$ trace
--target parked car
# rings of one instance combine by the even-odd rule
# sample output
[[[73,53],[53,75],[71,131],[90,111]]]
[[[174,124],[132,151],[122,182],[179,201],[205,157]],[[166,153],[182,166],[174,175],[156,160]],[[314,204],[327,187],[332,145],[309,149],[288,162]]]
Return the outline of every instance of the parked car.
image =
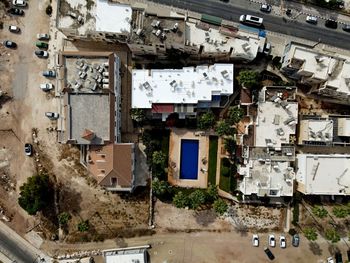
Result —
[[[252,241],[252,243],[254,247],[258,247],[259,245],[259,238],[257,234],[253,234]]]
[[[49,40],[50,39],[50,35],[45,33],[41,33],[37,34],[37,39],[40,40]]]
[[[53,89],[54,88],[53,84],[49,83],[42,83],[44,84],[40,84],[40,88],[44,91],[49,91]]]
[[[275,257],[272,252],[271,252],[269,248],[265,247],[264,250],[265,254],[267,255],[270,260],[274,260],[275,258]]]
[[[264,47],[263,52],[265,55],[269,55],[271,50],[271,44],[267,42],[268,43],[265,43]]]
[[[20,28],[16,26],[12,25],[9,26],[9,31],[13,33],[19,33],[20,32]]]
[[[269,246],[274,247],[276,246],[276,242],[275,237],[273,234],[271,234],[268,236],[268,240]]]
[[[28,143],[25,143],[24,148],[25,155],[30,156],[31,156],[33,152],[32,149],[32,145]]]
[[[261,11],[265,12],[270,13],[272,9],[272,6],[265,3],[263,5],[262,3],[260,7],[260,11]]]
[[[347,24],[343,25],[342,29],[347,32],[350,32],[350,24]]]
[[[17,47],[17,44],[14,42],[9,40],[5,40],[3,43],[4,46],[8,48],[13,48],[13,49]]]
[[[43,76],[46,77],[51,78],[55,78],[56,76],[56,71],[52,70],[45,70],[47,71],[43,71]]]
[[[55,120],[59,118],[59,113],[53,112],[45,112],[45,116],[52,120]]]
[[[298,234],[294,234],[296,235],[293,235],[292,241],[292,245],[295,247],[298,247],[300,242],[300,238]]]
[[[44,42],[38,41],[36,43],[36,47],[46,49],[48,49],[48,44]]]
[[[325,26],[333,29],[337,29],[337,21],[334,19],[327,19],[325,22]]]
[[[285,236],[281,235],[279,241],[281,249],[282,248],[286,248],[286,240]]]
[[[21,9],[15,8],[11,8],[7,10],[7,12],[13,15],[17,15],[22,16],[24,15],[24,11]]]
[[[311,24],[317,24],[317,17],[313,16],[307,16],[306,18],[306,22],[310,23]]]
[[[23,0],[13,0],[13,5],[15,6],[22,7],[26,7],[27,6],[27,2]]]
[[[41,58],[47,58],[48,56],[48,52],[46,51],[40,50],[36,50],[35,52],[35,56],[36,55]]]
[[[336,263],[343,263],[342,256],[343,255],[339,252],[337,252],[336,251],[335,256]]]
[[[263,23],[263,18],[258,17],[250,15],[241,15],[239,20],[241,23],[250,25],[254,26],[258,26],[258,27],[262,25]]]
[[[327,259],[327,263],[334,263],[334,261],[332,257],[328,257]]]

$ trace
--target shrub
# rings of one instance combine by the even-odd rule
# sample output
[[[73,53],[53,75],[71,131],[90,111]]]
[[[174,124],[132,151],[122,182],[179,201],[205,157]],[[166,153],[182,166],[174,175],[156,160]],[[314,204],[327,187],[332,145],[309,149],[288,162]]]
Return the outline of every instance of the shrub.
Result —
[[[63,212],[58,215],[58,220],[60,225],[63,226],[67,225],[68,221],[71,219],[71,215],[70,214],[66,212]]]
[[[317,240],[318,235],[315,229],[313,228],[307,227],[309,228],[305,228],[303,231],[303,232],[305,236],[308,240],[313,241]]]
[[[198,120],[198,125],[197,125],[199,129],[204,130],[208,130],[212,128],[214,126],[215,122],[215,117],[212,111],[208,111],[200,116]]]
[[[213,204],[213,207],[215,211],[218,215],[222,215],[227,211],[228,207],[227,203],[222,199],[220,197],[219,199],[215,200]]]
[[[335,206],[332,211],[335,217],[340,218],[344,218],[350,215],[350,208],[347,207]]]
[[[244,113],[243,109],[238,107],[239,106],[231,106],[233,107],[229,107],[227,117],[227,121],[232,125],[237,124],[242,118],[244,114]]]
[[[178,194],[177,192],[173,198],[173,204],[178,208],[186,208],[184,207],[188,206],[188,200],[187,196],[184,195],[183,192],[179,191]]]
[[[77,228],[79,232],[84,232],[88,231],[90,227],[89,222],[88,220],[84,220],[86,221],[82,221],[78,223]]]
[[[293,208],[293,215],[292,224],[294,225],[298,225],[299,221],[299,203],[297,202],[295,202]]]
[[[330,229],[326,229],[325,234],[325,238],[333,243],[338,243],[336,242],[340,241],[340,237],[336,230],[332,228],[328,228]]]
[[[312,213],[316,216],[320,218],[325,218],[328,214],[327,210],[325,208],[318,206],[316,206],[312,208]]]
[[[215,131],[219,136],[223,136],[225,135],[229,136],[229,135],[233,136],[235,132],[235,130],[228,122],[224,121],[218,121],[215,127]]]
[[[188,203],[190,208],[192,209],[196,209],[200,207],[201,205],[205,204],[206,200],[206,195],[204,191],[197,189],[188,196]]]
[[[260,78],[259,73],[260,72],[249,70],[241,70],[239,73],[237,80],[238,79],[240,85],[247,88],[253,88],[257,86],[258,86]]]
[[[208,202],[212,202],[218,199],[218,187],[215,185],[210,184],[206,191],[206,198]]]
[[[169,193],[169,186],[168,182],[164,181],[160,181],[159,179],[155,178],[152,182],[152,189],[153,193],[157,196],[163,196]]]

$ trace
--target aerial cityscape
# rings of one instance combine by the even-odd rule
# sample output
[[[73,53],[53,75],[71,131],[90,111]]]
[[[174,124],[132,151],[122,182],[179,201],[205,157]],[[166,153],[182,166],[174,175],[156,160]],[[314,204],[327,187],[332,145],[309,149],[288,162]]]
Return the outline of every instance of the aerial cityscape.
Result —
[[[0,263],[250,263],[261,262],[350,263],[350,0],[0,0]]]

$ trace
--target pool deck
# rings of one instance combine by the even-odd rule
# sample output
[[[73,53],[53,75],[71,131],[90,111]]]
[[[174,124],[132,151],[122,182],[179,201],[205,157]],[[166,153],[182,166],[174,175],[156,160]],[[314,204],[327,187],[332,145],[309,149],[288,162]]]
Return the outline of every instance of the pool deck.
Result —
[[[191,131],[184,129],[179,129],[173,128],[170,134],[169,151],[168,182],[172,185],[183,187],[207,188],[208,184],[208,165],[209,143],[209,136],[205,135],[200,135],[203,133],[195,131]],[[198,172],[198,177],[196,180],[180,179],[181,141],[183,139],[199,140]]]

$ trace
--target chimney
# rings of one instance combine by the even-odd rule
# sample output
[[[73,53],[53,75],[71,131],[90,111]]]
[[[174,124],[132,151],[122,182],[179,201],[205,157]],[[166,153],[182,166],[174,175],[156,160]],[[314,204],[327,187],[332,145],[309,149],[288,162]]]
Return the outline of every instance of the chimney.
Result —
[[[96,136],[94,132],[92,130],[86,129],[85,129],[81,137],[84,139],[89,140],[87,141],[92,141]]]

